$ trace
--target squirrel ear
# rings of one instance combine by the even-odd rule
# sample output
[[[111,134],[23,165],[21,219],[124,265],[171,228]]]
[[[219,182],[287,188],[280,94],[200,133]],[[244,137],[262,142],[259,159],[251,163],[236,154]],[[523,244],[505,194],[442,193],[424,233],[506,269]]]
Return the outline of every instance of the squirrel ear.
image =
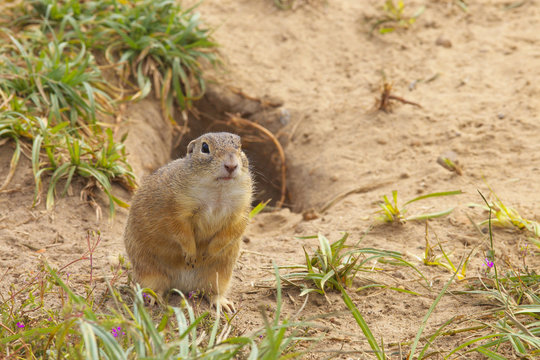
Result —
[[[187,148],[187,152],[188,154],[192,154],[194,149],[195,143],[195,141],[191,141],[188,145]]]

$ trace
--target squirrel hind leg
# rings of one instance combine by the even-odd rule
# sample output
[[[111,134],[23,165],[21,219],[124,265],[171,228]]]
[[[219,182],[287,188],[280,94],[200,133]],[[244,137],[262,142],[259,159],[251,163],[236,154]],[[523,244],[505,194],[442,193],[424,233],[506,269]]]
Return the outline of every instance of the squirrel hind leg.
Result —
[[[144,274],[137,274],[136,279],[139,284],[144,288],[149,288],[153,290],[157,295],[163,297],[171,287],[169,278],[162,274],[154,273],[146,273]]]
[[[232,264],[227,264],[227,265],[218,269],[207,269],[201,276],[209,286],[204,289],[205,294],[211,305],[217,308],[217,303],[219,302],[223,311],[231,313],[236,311],[233,302],[227,299],[226,295],[229,285],[232,273]]]

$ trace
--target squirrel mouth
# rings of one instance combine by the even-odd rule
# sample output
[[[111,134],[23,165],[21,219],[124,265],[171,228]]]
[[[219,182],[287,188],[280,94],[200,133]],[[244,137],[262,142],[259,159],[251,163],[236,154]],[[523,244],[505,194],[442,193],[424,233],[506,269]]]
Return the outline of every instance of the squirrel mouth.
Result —
[[[223,177],[218,177],[217,180],[231,180],[234,178],[231,176],[227,176]]]

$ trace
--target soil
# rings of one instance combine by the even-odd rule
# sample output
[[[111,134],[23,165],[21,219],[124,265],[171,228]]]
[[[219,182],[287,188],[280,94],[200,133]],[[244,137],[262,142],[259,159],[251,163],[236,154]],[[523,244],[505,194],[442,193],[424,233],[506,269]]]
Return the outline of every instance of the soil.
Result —
[[[411,269],[388,267],[388,271],[360,273],[350,290],[350,295],[377,339],[383,339],[390,359],[404,358],[407,350],[391,344],[413,340],[428,309],[452,273],[441,266],[423,266],[422,259],[426,245],[426,223],[421,221],[387,225],[378,223],[374,217],[382,197],[397,189],[401,204],[417,195],[462,189],[462,195],[422,201],[410,206],[409,214],[428,213],[456,206],[449,216],[429,221],[429,243],[440,243],[456,264],[474,248],[466,276],[473,278],[481,274],[490,239],[470,223],[469,217],[478,222],[487,218],[487,213],[467,205],[483,203],[478,191],[489,197],[491,188],[503,202],[529,220],[540,221],[540,121],[540,51],[537,25],[540,21],[539,1],[469,1],[466,13],[452,0],[406,1],[406,16],[425,4],[425,11],[412,26],[383,35],[370,32],[370,27],[382,14],[382,0],[351,1],[296,0],[291,10],[279,10],[271,0],[207,0],[199,6],[202,20],[215,29],[214,37],[225,60],[225,70],[212,70],[217,83],[200,104],[199,119],[228,121],[225,113],[237,114],[268,127],[285,147],[288,192],[283,209],[257,215],[246,232],[242,251],[229,294],[240,310],[233,322],[237,333],[247,333],[263,324],[259,308],[275,309],[275,295],[272,265],[304,264],[303,247],[313,254],[319,241],[298,237],[320,233],[335,241],[347,231],[351,245],[361,240],[360,246],[400,252],[426,275],[430,289]],[[34,187],[30,161],[22,156],[11,184],[0,196],[0,288],[20,284],[28,273],[36,270],[43,258],[57,268],[79,259],[87,250],[87,232],[101,232],[101,241],[93,256],[92,273],[100,280],[110,279],[111,268],[125,252],[121,236],[128,211],[119,209],[113,222],[107,220],[107,199],[99,194],[97,202],[104,210],[99,220],[96,209],[79,198],[83,183],[74,184],[70,195],[57,199],[54,211],[46,211],[43,202],[32,208]],[[128,149],[138,175],[142,176],[173,157],[181,155],[186,141],[213,126],[197,125],[195,116],[189,119],[192,131],[176,142],[166,124],[159,122],[159,103],[149,100],[123,113],[130,130]],[[326,297],[311,293],[300,317],[326,314],[308,334],[325,337],[313,346],[306,358],[372,358],[367,341],[338,293],[330,291]],[[470,282],[457,280],[429,318],[424,334],[430,334],[455,315],[454,328],[470,326],[469,319],[482,320],[482,311],[494,308],[490,299],[458,293]],[[259,132],[258,139],[248,136],[246,150],[259,177],[259,199],[281,196],[280,161]],[[506,268],[521,265],[520,250],[529,243],[529,232],[497,228],[493,231],[496,261]],[[284,288],[284,313],[296,314],[305,300],[297,288]],[[69,265],[72,285],[83,284],[89,279],[89,260],[82,260]],[[384,112],[376,109],[385,82],[391,85],[391,94],[422,106],[418,107],[390,98],[391,108]],[[432,351],[446,351],[465,341],[466,333],[440,337],[432,346]],[[437,158],[452,150],[462,169],[462,176],[437,164]],[[14,144],[0,145],[0,174],[7,174]],[[419,292],[418,296],[383,288],[353,290],[374,283]],[[530,269],[540,270],[540,257],[532,253],[525,259]],[[130,194],[117,186],[116,195],[129,201]],[[231,130],[231,122],[219,126]]]

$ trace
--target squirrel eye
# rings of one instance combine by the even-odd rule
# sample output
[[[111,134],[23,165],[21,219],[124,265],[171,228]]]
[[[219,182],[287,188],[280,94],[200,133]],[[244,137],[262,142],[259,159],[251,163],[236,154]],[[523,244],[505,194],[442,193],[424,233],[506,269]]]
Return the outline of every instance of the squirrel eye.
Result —
[[[208,144],[205,142],[203,142],[201,147],[201,151],[202,153],[206,153],[209,154],[210,152],[210,150]]]

